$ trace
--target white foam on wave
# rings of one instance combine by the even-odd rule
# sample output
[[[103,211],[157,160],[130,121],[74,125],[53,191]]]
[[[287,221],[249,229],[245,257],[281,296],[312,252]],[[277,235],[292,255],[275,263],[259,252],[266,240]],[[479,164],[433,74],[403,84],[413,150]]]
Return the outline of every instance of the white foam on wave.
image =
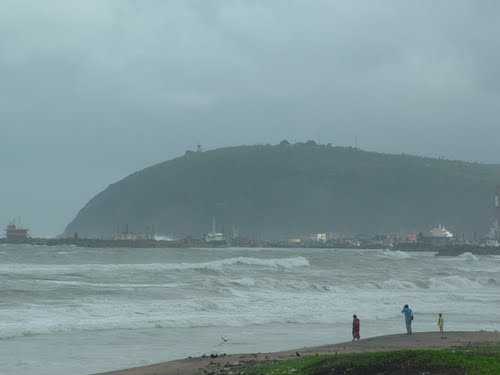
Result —
[[[295,284],[296,290],[292,287],[283,289],[241,288],[239,284],[252,284],[254,280],[234,279],[238,293],[225,294],[220,296],[193,294],[188,298],[178,297],[174,299],[152,298],[146,302],[142,299],[135,300],[121,297],[92,297],[75,300],[67,304],[23,304],[4,311],[0,310],[0,339],[28,335],[53,334],[80,331],[96,331],[120,329],[136,330],[161,328],[222,327],[239,327],[253,324],[284,323],[314,324],[318,323],[327,324],[348,323],[354,309],[359,312],[372,313],[375,305],[377,319],[388,319],[399,314],[398,296],[407,296],[406,288],[411,289],[414,294],[419,295],[418,304],[419,311],[433,311],[436,303],[449,303],[450,311],[460,312],[465,308],[470,309],[474,307],[465,298],[457,302],[452,298],[456,293],[429,299],[413,291],[415,285],[402,281],[389,279],[383,286],[394,289],[390,294],[387,289],[360,289],[355,292],[340,288],[329,291],[312,293],[310,288],[314,288],[314,283],[302,283],[298,279]],[[438,281],[459,289],[462,282],[446,278]],[[487,304],[481,307],[481,311],[496,316],[495,305]],[[422,289],[426,296],[432,295],[432,291]]]
[[[394,279],[389,279],[377,285],[379,285],[381,289],[418,289],[417,285],[414,283],[409,281]]]
[[[456,290],[461,289],[461,290],[482,288],[484,287],[479,281],[471,280],[465,277],[454,275],[455,276],[438,277],[434,277],[429,280],[429,287],[433,289],[452,290]]]
[[[342,292],[348,289],[347,287],[335,287],[326,283],[316,282],[300,279],[286,279],[267,277],[252,278],[248,277],[237,279],[221,277],[218,277],[209,282],[204,283],[206,289],[213,289],[219,287],[238,287],[245,291],[249,291],[276,292],[278,293],[283,292],[319,292],[323,293],[328,292]],[[240,294],[236,292],[232,289],[233,293]]]
[[[220,271],[226,268],[237,266],[252,266],[275,269],[290,269],[298,267],[307,267],[311,265],[305,257],[299,256],[298,257],[269,259],[246,257],[237,257],[202,263],[161,263],[139,264],[63,264],[51,265],[25,264],[13,263],[0,265],[0,274],[29,274],[33,273],[56,274],[75,272],[102,272],[125,271],[132,272],[137,271],[141,272],[148,271],[171,271],[194,270],[205,270]]]
[[[470,290],[488,287],[495,287],[497,284],[496,280],[492,278],[484,278],[473,280],[462,276],[452,275],[453,276],[432,277],[426,281],[419,281],[415,282],[407,280],[391,279],[379,282],[371,282],[364,285],[364,288],[373,289],[378,289],[405,290],[409,289],[414,290],[418,289],[423,290],[433,289],[440,290],[461,290],[465,291]]]
[[[326,293],[319,294],[321,298],[311,293],[302,293],[298,297],[296,292],[286,291],[261,291],[257,294],[240,292],[235,295],[218,297],[195,297],[172,300],[159,299],[151,300],[146,303],[142,301],[127,302],[120,298],[112,299],[101,297],[87,298],[80,302],[62,305],[50,305],[38,304],[18,306],[9,311],[0,312],[0,338],[6,339],[20,336],[65,333],[81,331],[96,331],[120,329],[182,328],[226,326],[239,327],[251,324],[284,323],[294,322],[299,323],[333,323],[339,321],[349,321],[353,295],[346,292],[341,295]],[[371,301],[367,300],[364,307],[357,304],[359,308],[368,309]],[[332,315],[332,307],[336,313]]]
[[[458,259],[470,262],[478,262],[479,260],[479,258],[473,254],[469,252],[465,252],[457,257],[457,259]]]
[[[159,284],[145,283],[97,283],[81,281],[63,280],[49,280],[37,279],[36,282],[39,283],[45,283],[50,284],[70,286],[74,286],[78,287],[82,286],[101,289],[102,288],[176,288],[181,285],[178,283],[163,283]]]
[[[220,327],[275,323],[322,324],[349,324],[353,312],[383,320],[400,316],[400,301],[410,301],[420,311],[435,312],[438,305],[447,304],[448,313],[460,314],[464,311],[494,319],[500,319],[497,298],[498,287],[491,274],[459,272],[458,267],[478,269],[486,261],[477,264],[457,261],[445,263],[437,262],[433,259],[416,259],[421,255],[386,251],[363,253],[364,261],[352,263],[350,250],[340,255],[336,252],[313,253],[309,250],[301,252],[305,256],[295,256],[295,249],[283,258],[274,253],[240,257],[219,250],[208,259],[225,258],[202,263],[197,254],[183,254],[183,259],[192,259],[192,263],[181,263],[171,259],[169,263],[155,263],[156,255],[147,264],[71,264],[47,265],[29,264],[31,258],[26,258],[25,264],[0,264],[0,282],[7,280],[9,288],[33,291],[34,296],[17,294],[14,303],[7,302],[12,293],[8,292],[0,308],[0,338],[69,332],[123,329],[135,330],[176,327],[182,328],[214,326]],[[124,293],[117,292],[109,293],[105,288],[123,288]],[[87,262],[100,260],[99,255],[92,255]],[[315,261],[311,268],[307,257],[314,257]],[[53,293],[58,284],[62,286],[58,293]],[[399,261],[402,255],[404,259],[411,257],[411,261]],[[390,258],[386,261],[380,259],[384,254]],[[84,289],[73,291],[72,286]],[[218,272],[195,272],[207,270]],[[27,276],[18,277],[17,272]],[[265,255],[276,258],[266,259]]]
[[[248,287],[252,287],[256,285],[256,283],[255,279],[247,277],[245,277],[245,278],[229,280],[229,283],[234,284],[240,286]]]
[[[45,334],[122,329],[188,328],[193,327],[230,326],[239,327],[252,324],[285,323],[293,322],[303,324],[316,323],[335,324],[339,322],[348,323],[354,309],[361,312],[372,312],[375,305],[377,319],[386,319],[399,314],[398,296],[408,296],[408,290],[418,298],[419,310],[433,310],[435,303],[450,302],[450,309],[472,308],[466,299],[455,302],[452,297],[459,293],[447,293],[443,300],[441,294],[432,297],[434,290],[415,291],[416,285],[409,281],[390,279],[379,284],[383,288],[364,287],[353,290],[344,285],[333,287],[319,280],[283,279],[279,277],[251,277],[231,278],[224,275],[209,275],[204,282],[212,289],[215,279],[225,280],[224,294],[207,294],[192,290],[186,295],[182,292],[172,298],[162,298],[155,292],[149,296],[141,293],[141,298],[131,298],[129,294],[113,296],[95,296],[73,299],[62,304],[44,300],[36,303],[27,302],[21,305],[15,305],[0,311],[0,338]],[[454,289],[458,291],[480,285],[470,280],[457,280],[451,276],[434,279],[432,285],[437,291]],[[480,308],[489,314],[496,311],[494,305],[486,304]],[[130,286],[134,284],[116,284]],[[478,290],[472,290],[474,296]]]
[[[407,259],[411,258],[411,255],[407,252],[405,252],[397,250],[384,250],[381,254],[382,257],[393,259]]]

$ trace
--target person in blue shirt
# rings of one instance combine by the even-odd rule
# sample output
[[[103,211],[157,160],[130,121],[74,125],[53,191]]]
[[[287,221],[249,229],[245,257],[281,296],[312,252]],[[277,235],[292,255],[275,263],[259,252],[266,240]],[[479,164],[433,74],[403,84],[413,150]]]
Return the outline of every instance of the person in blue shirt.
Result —
[[[406,304],[401,312],[404,314],[405,321],[406,325],[407,333],[408,335],[412,335],[412,330],[413,312],[411,308],[410,308],[408,304]]]

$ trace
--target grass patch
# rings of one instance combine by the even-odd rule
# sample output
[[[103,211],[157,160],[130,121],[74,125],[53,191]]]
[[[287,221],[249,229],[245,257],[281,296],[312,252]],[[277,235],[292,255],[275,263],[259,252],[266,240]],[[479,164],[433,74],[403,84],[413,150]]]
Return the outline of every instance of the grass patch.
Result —
[[[388,352],[329,355],[311,356],[261,365],[245,369],[244,374],[251,375],[387,375],[500,375],[500,347],[482,347],[473,349],[417,350],[412,350]]]

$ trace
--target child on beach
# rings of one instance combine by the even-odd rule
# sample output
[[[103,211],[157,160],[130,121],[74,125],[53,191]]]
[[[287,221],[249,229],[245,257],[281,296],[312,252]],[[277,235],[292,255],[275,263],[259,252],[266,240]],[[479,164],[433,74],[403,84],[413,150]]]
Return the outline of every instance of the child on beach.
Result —
[[[355,314],[354,316],[353,314],[353,324],[352,329],[353,341],[360,340],[360,321]]]
[[[439,312],[437,323],[438,326],[441,334],[441,337],[442,339],[445,338],[444,335],[444,319],[441,312],[440,314]]]

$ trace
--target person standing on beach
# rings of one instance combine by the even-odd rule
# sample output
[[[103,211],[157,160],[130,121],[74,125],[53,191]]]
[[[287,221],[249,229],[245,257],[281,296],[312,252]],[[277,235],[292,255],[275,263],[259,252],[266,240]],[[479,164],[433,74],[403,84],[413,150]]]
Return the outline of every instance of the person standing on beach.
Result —
[[[441,334],[441,338],[444,339],[444,319],[441,312],[440,314],[439,312],[437,324],[439,328]]]
[[[352,331],[353,341],[360,340],[360,321],[356,315],[353,315],[353,320]]]
[[[407,335],[412,335],[412,322],[414,317],[413,316],[413,312],[411,308],[410,308],[408,304],[406,304],[401,312],[404,314],[405,321],[406,325]]]

